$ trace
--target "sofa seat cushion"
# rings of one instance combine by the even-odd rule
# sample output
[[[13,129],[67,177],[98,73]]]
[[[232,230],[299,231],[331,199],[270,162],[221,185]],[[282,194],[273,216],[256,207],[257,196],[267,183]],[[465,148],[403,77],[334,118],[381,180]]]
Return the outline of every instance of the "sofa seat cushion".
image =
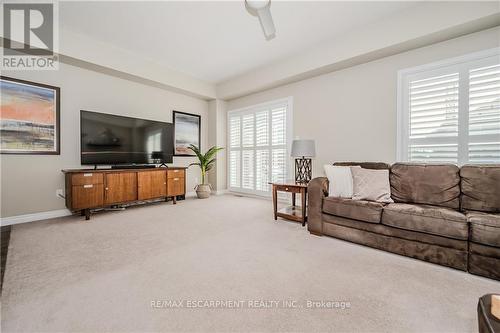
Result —
[[[377,202],[373,202],[361,200],[356,200],[341,198],[329,197],[324,199],[323,206],[323,212],[329,214],[372,223],[380,223],[382,211],[384,204]]]
[[[492,214],[480,212],[472,211],[466,212],[467,219],[470,224],[471,228],[471,241],[477,243],[496,247],[500,247],[500,214]]]
[[[480,244],[478,244],[474,242],[469,242],[469,253],[483,256],[495,258],[500,260],[500,247],[496,247]]]
[[[381,223],[372,223],[355,220],[323,213],[322,218],[324,222],[324,226],[327,224],[335,224],[354,229],[361,230],[390,237],[407,240],[414,241],[425,244],[432,245],[459,250],[467,253],[468,245],[468,240],[461,240],[419,232],[388,226]]]
[[[458,239],[468,240],[468,225],[466,215],[452,209],[442,207],[427,205],[406,204],[398,203],[394,203],[385,206],[382,216],[382,224],[399,228]]]

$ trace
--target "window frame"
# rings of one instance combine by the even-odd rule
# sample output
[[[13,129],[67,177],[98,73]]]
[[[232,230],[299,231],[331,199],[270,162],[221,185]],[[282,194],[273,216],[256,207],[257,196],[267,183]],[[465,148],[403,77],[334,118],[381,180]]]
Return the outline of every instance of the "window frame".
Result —
[[[252,113],[254,115],[259,112],[274,107],[286,105],[286,118],[285,125],[286,129],[285,152],[285,169],[286,179],[290,179],[292,172],[292,159],[290,155],[293,138],[293,96],[274,100],[227,111],[226,124],[227,124],[226,133],[227,158],[226,165],[227,174],[226,176],[227,188],[229,192],[267,197],[272,195],[271,188],[267,191],[262,191],[255,189],[246,189],[242,187],[243,177],[242,178],[243,166],[242,154],[240,156],[240,187],[231,187],[230,157],[231,153],[231,121],[231,117],[235,115],[242,115]],[[254,145],[252,148],[240,146],[237,150],[241,151],[248,150],[256,151],[259,148],[264,148],[269,147],[272,152],[272,134],[271,136],[272,126],[269,127],[269,146],[258,147],[255,145],[256,135],[256,130],[254,124]],[[254,184],[255,186],[256,174],[255,175],[257,161],[254,155]],[[242,130],[239,135],[243,135]],[[242,120],[239,125],[242,126]],[[269,158],[272,158],[270,154]]]
[[[457,164],[461,165],[469,163],[468,153],[469,137],[469,121],[468,117],[469,99],[469,70],[472,66],[475,67],[489,64],[492,58],[496,58],[500,64],[500,47],[497,47],[452,58],[406,69],[398,70],[397,83],[397,127],[396,161],[405,162],[409,161],[409,140],[410,123],[409,119],[410,115],[409,100],[409,84],[410,80],[417,80],[432,75],[448,74],[452,68],[459,73],[459,95],[458,118],[458,135],[457,142],[458,146],[457,159]],[[429,143],[433,140],[429,138]]]

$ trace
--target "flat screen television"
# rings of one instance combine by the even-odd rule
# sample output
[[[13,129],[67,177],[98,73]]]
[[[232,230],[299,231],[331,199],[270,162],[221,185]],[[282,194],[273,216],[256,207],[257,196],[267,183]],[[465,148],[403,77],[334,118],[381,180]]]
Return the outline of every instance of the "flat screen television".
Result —
[[[164,122],[121,116],[81,110],[80,115],[81,137],[81,165],[116,165],[153,164],[172,163],[174,150],[173,137],[173,124]]]

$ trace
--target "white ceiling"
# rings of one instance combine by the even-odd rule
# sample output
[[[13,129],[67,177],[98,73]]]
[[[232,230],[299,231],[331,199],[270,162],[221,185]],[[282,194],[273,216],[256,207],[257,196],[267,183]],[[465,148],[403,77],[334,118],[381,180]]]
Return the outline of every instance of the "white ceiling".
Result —
[[[176,1],[162,2],[60,2],[59,14],[62,30],[68,29],[91,38],[126,50],[166,67],[212,83],[217,83],[287,57],[306,51],[312,47],[351,31],[393,15],[416,4],[416,2],[379,2],[273,1],[271,8],[277,31],[276,38],[269,41],[265,40],[257,17],[252,16],[246,11],[243,0],[220,2],[207,1],[199,2]]]

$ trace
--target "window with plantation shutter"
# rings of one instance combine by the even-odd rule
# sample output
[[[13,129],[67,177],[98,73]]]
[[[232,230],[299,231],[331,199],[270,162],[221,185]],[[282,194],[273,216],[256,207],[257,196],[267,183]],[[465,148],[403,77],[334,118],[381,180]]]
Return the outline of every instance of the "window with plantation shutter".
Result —
[[[495,49],[399,72],[398,137],[398,160],[420,162],[447,162],[462,165],[466,163],[500,163],[500,56],[499,49]]]
[[[241,192],[262,195],[270,195],[269,181],[283,181],[288,178],[289,158],[289,149],[291,138],[291,98],[275,101],[243,109],[228,112],[228,136],[229,150],[228,173],[229,190],[236,192]]]

